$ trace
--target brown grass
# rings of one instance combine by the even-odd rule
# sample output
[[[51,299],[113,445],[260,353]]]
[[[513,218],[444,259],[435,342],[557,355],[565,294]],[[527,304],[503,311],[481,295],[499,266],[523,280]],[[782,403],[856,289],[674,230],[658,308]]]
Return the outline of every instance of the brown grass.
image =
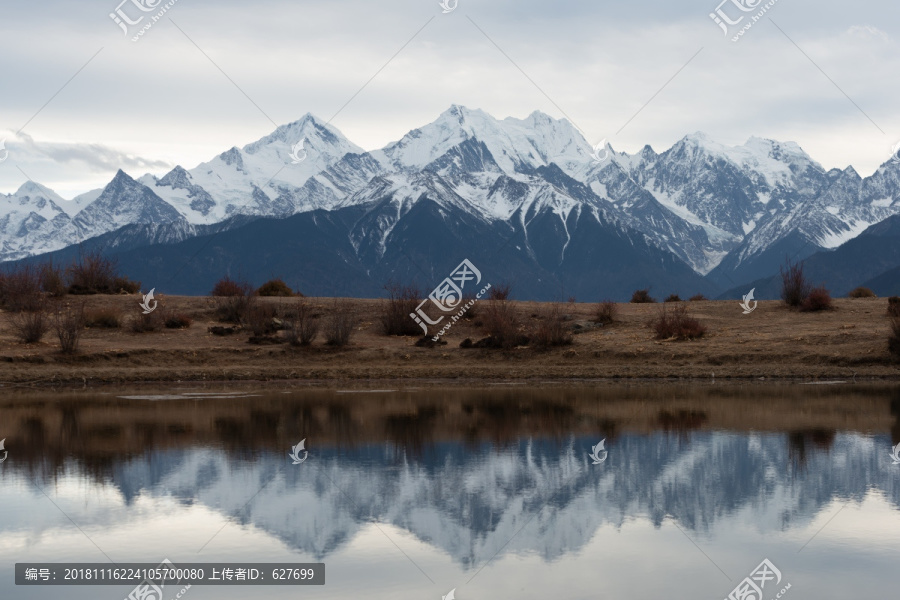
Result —
[[[84,326],[88,328],[102,328],[115,329],[121,327],[122,321],[122,315],[121,311],[114,307],[105,307],[101,308],[86,309],[84,313]]]

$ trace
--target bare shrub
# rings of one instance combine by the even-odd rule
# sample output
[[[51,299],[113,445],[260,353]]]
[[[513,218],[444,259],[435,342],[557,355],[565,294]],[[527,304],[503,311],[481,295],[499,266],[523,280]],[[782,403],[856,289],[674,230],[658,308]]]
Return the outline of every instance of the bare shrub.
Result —
[[[539,348],[546,348],[571,345],[573,341],[573,337],[565,324],[565,318],[558,304],[553,304],[549,309],[545,310],[539,322],[535,328],[532,338],[533,343]]]
[[[216,308],[215,312],[219,321],[239,324],[247,319],[252,302],[252,287],[248,282],[232,280],[229,276],[225,276],[216,283],[210,294],[215,297]]]
[[[49,322],[43,307],[36,310],[17,313],[11,315],[10,320],[11,328],[14,336],[20,343],[27,344],[37,343],[41,341],[49,329]]]
[[[649,289],[641,289],[634,292],[630,301],[632,303],[654,303],[657,301],[650,296]]]
[[[891,320],[891,331],[888,340],[888,346],[890,353],[900,358],[900,317],[893,317]]]
[[[508,349],[528,342],[528,338],[520,333],[521,321],[519,314],[511,302],[505,299],[493,299],[488,301],[484,311],[483,325],[485,333],[488,337],[487,346],[491,347]]]
[[[89,309],[84,311],[84,326],[88,328],[108,328],[113,329],[121,327],[122,321],[122,315],[120,311],[114,308],[101,308],[97,309]]]
[[[40,275],[39,271],[33,265],[25,264],[17,266],[3,274],[0,278],[0,307],[11,312],[30,311],[35,311],[41,308],[43,304],[43,298]]]
[[[67,288],[62,271],[59,267],[54,266],[51,261],[40,266],[40,278],[42,290],[51,297],[58,298],[65,296],[67,292]]]
[[[828,290],[823,286],[813,288],[800,305],[801,312],[814,312],[833,309],[832,300]]]
[[[900,317],[900,297],[895,296],[888,298],[888,315],[892,317]]]
[[[82,295],[91,294],[114,293],[114,281],[117,276],[117,264],[115,260],[105,257],[100,250],[91,250],[81,254],[68,269],[69,283],[69,293]]]
[[[604,300],[596,305],[594,316],[594,322],[602,324],[611,324],[617,319],[619,310],[618,304],[610,300]]]
[[[804,267],[802,262],[794,263],[788,259],[785,264],[780,270],[782,281],[782,289],[781,296],[783,301],[790,307],[799,307],[808,296],[812,290],[812,284],[809,282],[804,273]]]
[[[663,301],[667,303],[676,302],[680,302],[682,301],[679,295],[675,294],[671,294]]]
[[[280,278],[276,278],[266,282],[256,291],[257,295],[264,297],[291,297],[295,295],[292,289]]]
[[[383,306],[380,318],[385,335],[408,336],[416,336],[421,334],[420,326],[412,317],[421,301],[421,292],[416,286],[403,286],[393,282],[384,286],[388,293],[388,297]]]
[[[858,287],[848,293],[848,297],[856,299],[863,298],[877,298],[876,294],[870,289],[865,287]]]
[[[141,291],[141,281],[133,281],[125,276],[118,276],[113,279],[113,284],[107,293],[124,294],[134,294]]]
[[[490,287],[489,298],[490,300],[505,301],[510,299],[511,293],[511,285],[505,283]]]
[[[157,310],[147,314],[142,312],[133,316],[129,323],[130,330],[134,333],[147,333],[159,331],[163,325],[162,310]]]
[[[341,347],[345,346],[349,343],[353,330],[356,325],[356,317],[353,311],[352,305],[349,301],[343,300],[336,300],[328,317],[325,328],[326,343],[332,346]]]
[[[258,337],[270,335],[274,333],[278,330],[275,320],[277,316],[277,308],[271,304],[255,303],[248,308],[247,313],[247,323],[252,332],[253,336]]]
[[[193,320],[188,316],[181,313],[170,315],[164,319],[164,326],[169,329],[183,329],[190,328],[193,322]]]
[[[651,326],[654,330],[657,339],[672,339],[683,340],[701,338],[708,329],[696,319],[688,314],[686,305],[682,304],[671,309],[663,304],[660,308],[655,319],[651,320]]]
[[[286,320],[286,327],[283,334],[288,343],[293,346],[310,346],[319,333],[320,323],[310,304],[304,300],[299,300],[296,304],[290,316]]]
[[[696,294],[689,299],[689,301],[693,302],[698,301],[707,301],[708,299],[702,294]]]
[[[60,343],[61,352],[65,354],[76,354],[83,329],[84,313],[84,307],[83,303],[74,307],[68,302],[64,304],[57,305],[54,316],[54,329]]]

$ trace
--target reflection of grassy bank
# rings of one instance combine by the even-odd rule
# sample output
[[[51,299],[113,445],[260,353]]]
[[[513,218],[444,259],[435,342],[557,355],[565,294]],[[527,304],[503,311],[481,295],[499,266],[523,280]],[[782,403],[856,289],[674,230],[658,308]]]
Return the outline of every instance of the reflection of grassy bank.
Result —
[[[191,398],[155,401],[118,399],[119,395],[147,394],[149,390],[105,390],[104,394],[77,392],[9,394],[0,401],[3,431],[12,460],[6,466],[47,460],[56,468],[71,455],[99,474],[121,459],[148,451],[211,444],[248,457],[259,451],[286,451],[304,437],[309,448],[349,448],[386,442],[418,454],[436,442],[461,441],[471,445],[486,442],[503,445],[524,437],[564,440],[571,435],[606,437],[612,444],[618,436],[631,433],[646,434],[659,431],[685,437],[696,430],[784,432],[801,459],[806,452],[829,447],[836,431],[891,434],[895,443],[900,440],[900,388],[874,385],[840,386],[754,385],[685,386],[681,385],[589,385],[574,386],[458,388],[435,386],[391,393],[341,393],[328,389],[302,389],[286,395],[283,388],[246,388],[257,397],[204,399]]]
[[[0,328],[0,382],[60,383],[161,381],[394,379],[399,378],[533,379],[560,378],[777,378],[794,377],[827,378],[900,377],[900,363],[888,350],[889,321],[885,298],[836,299],[836,310],[802,314],[785,308],[780,302],[761,302],[753,313],[745,316],[737,301],[702,301],[686,303],[691,317],[696,317],[707,330],[701,339],[686,341],[658,340],[647,323],[657,315],[657,304],[618,304],[615,322],[596,326],[597,304],[564,303],[558,307],[566,330],[557,333],[574,338],[571,346],[541,350],[534,346],[505,349],[460,349],[464,339],[478,340],[487,334],[488,309],[470,311],[442,338],[448,345],[430,348],[414,346],[417,338],[383,335],[383,301],[361,299],[348,301],[357,324],[347,348],[327,347],[322,334],[311,346],[294,348],[253,332],[252,324],[230,336],[212,335],[208,328],[217,326],[215,304],[208,298],[160,297],[161,307],[154,315],[176,315],[191,327],[181,329],[156,328],[155,332],[135,333],[128,324],[140,316],[139,296],[91,296],[84,299],[91,314],[121,314],[121,329],[94,327],[83,330],[78,356],[61,357],[57,343],[48,337],[41,344],[19,345],[7,328]],[[553,313],[546,304],[513,301],[517,322],[523,331],[540,331]],[[295,298],[258,298],[259,307],[282,318],[296,310]],[[335,306],[331,299],[308,299],[308,312],[324,325]],[[247,343],[251,336],[266,344]]]

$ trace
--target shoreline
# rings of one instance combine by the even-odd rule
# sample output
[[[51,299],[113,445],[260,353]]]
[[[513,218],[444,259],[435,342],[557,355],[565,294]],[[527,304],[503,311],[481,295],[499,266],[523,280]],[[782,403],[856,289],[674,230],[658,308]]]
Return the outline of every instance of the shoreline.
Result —
[[[417,337],[385,336],[379,318],[385,300],[349,299],[357,321],[349,347],[327,347],[320,338],[310,347],[248,343],[252,334],[247,329],[228,336],[213,335],[208,329],[223,325],[216,320],[209,297],[160,297],[167,314],[187,315],[193,322],[189,328],[134,334],[128,324],[140,315],[140,295],[69,297],[67,301],[84,302],[86,310],[113,310],[122,315],[120,329],[85,328],[78,355],[62,355],[51,330],[40,344],[19,345],[10,333],[7,313],[0,317],[8,325],[0,330],[0,387],[51,387],[139,383],[160,385],[198,383],[270,382],[320,384],[402,381],[439,381],[463,386],[484,383],[562,381],[572,384],[583,382],[710,382],[727,381],[807,382],[821,380],[900,382],[900,361],[887,351],[889,322],[886,299],[835,299],[835,309],[811,314],[792,311],[776,301],[761,301],[756,311],[746,316],[736,301],[703,301],[682,303],[709,329],[702,338],[689,341],[657,340],[647,324],[664,304],[618,304],[619,316],[613,324],[601,326],[592,322],[594,303],[561,303],[556,306],[566,315],[565,325],[572,334],[572,345],[540,350],[526,345],[509,350],[460,348],[462,340],[483,338],[482,308],[469,318],[460,319],[445,337],[447,344],[429,348],[416,346]],[[552,304],[513,301],[526,329],[540,322]],[[282,315],[297,301],[292,298],[259,298]],[[333,305],[333,299],[304,299],[324,319]]]

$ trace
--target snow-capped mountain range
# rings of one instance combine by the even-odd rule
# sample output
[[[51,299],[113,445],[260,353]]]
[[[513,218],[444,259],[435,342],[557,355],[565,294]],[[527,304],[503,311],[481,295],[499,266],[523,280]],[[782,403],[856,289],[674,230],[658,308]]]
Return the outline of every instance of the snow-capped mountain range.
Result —
[[[435,213],[459,221],[471,220],[488,230],[522,233],[522,240],[515,245],[524,260],[532,260],[550,273],[572,260],[571,252],[590,252],[587,223],[638,247],[647,262],[668,261],[653,252],[661,251],[717,285],[727,286],[773,274],[787,253],[802,258],[820,250],[838,247],[870,226],[900,212],[900,165],[889,161],[870,177],[862,178],[852,168],[825,170],[794,143],[752,138],[743,146],[725,147],[700,133],[689,135],[661,154],[647,146],[634,155],[591,146],[571,123],[536,112],[523,119],[496,119],[484,112],[454,105],[432,122],[377,151],[366,152],[345,138],[337,129],[310,114],[243,148],[235,147],[190,170],[177,166],[162,177],[146,174],[136,180],[120,170],[107,186],[67,201],[38,183],[26,182],[16,193],[0,197],[0,261],[16,260],[61,249],[120,230],[141,231],[142,244],[173,244],[218,229],[232,229],[260,217],[282,218],[318,211],[332,213],[353,208],[356,222],[345,234],[364,271],[390,253],[403,219],[429,200]],[[302,140],[304,147],[292,155],[293,148]]]

